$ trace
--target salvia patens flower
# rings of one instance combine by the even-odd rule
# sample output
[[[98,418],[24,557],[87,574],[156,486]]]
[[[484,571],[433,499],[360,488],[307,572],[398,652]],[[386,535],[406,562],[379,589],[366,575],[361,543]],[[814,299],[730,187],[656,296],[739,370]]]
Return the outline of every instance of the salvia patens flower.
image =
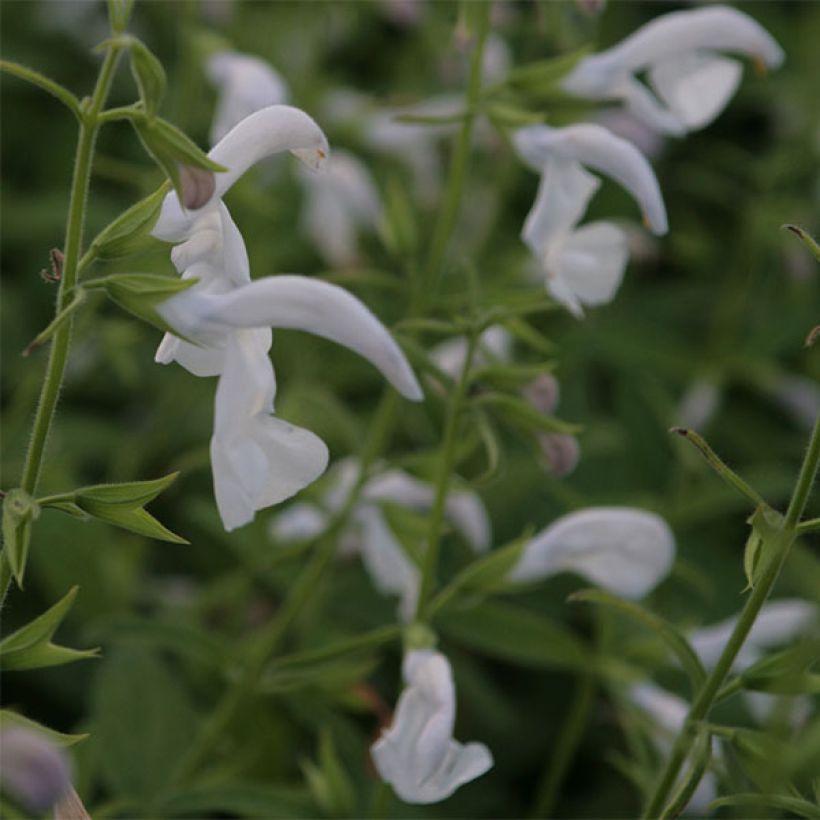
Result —
[[[481,743],[462,744],[453,739],[456,706],[454,684],[450,665],[444,655],[431,649],[409,651],[403,661],[403,675],[406,686],[400,696],[392,724],[372,747],[371,752],[374,763],[381,777],[390,784],[400,799],[407,803],[426,804],[438,802],[448,797],[460,786],[480,776],[491,768],[493,761],[490,751]]]
[[[581,575],[593,583],[624,598],[638,599],[644,596],[668,574],[674,561],[675,541],[671,530],[661,517],[643,510],[623,507],[592,507],[565,515],[533,537],[525,546],[518,562],[509,572],[508,579],[517,582],[534,582],[562,572],[571,572]]]
[[[206,65],[207,76],[218,92],[217,106],[210,134],[211,144],[215,144],[235,126],[249,115],[265,107],[282,104],[288,102],[288,89],[285,82],[269,63],[258,57],[229,50],[222,50],[210,55]]]
[[[176,361],[197,376],[219,375],[211,451],[217,507],[228,531],[251,521],[256,510],[286,499],[320,476],[327,464],[327,448],[315,435],[273,417],[276,383],[268,352],[272,342],[271,326],[307,330],[349,347],[371,361],[407,398],[421,399],[421,391],[407,361],[387,330],[359,300],[337,286],[298,276],[267,277],[251,282],[245,243],[220,198],[253,163],[273,153],[288,149],[311,167],[318,167],[329,153],[325,137],[314,121],[302,111],[286,106],[271,106],[252,114],[230,131],[208,155],[229,170],[215,174],[214,194],[198,211],[184,211],[172,193],[165,198],[153,236],[179,245],[172,251],[172,260],[185,279],[197,279],[196,284],[158,306],[158,313],[180,337],[167,333],[155,356],[160,363]]]
[[[2,762],[0,777],[3,787],[32,812],[39,814],[48,810],[64,797],[71,788],[70,764],[63,751],[51,743],[42,733],[20,726],[11,726],[0,731],[0,755]]]
[[[747,14],[725,6],[716,5],[705,8],[672,12],[656,18],[610,49],[582,59],[562,81],[563,91],[585,99],[623,102],[630,112],[657,130],[672,135],[681,135],[706,126],[723,110],[739,84],[743,66],[735,60],[722,56],[723,52],[747,55],[763,67],[778,67],[783,59],[783,51],[769,33]],[[644,85],[637,76],[646,71],[650,88]]]
[[[598,125],[581,124],[555,129],[545,125],[528,126],[516,132],[514,139],[516,149],[525,163],[542,176],[535,202],[525,222],[521,236],[547,274],[546,286],[552,296],[577,316],[583,316],[583,306],[603,304],[611,300],[621,282],[628,255],[627,238],[623,230],[609,222],[600,221],[577,227],[591,198],[600,186],[600,179],[586,171],[585,166],[608,176],[623,186],[638,201],[646,225],[656,234],[664,234],[668,228],[663,198],[651,166],[635,146]]]
[[[434,490],[430,485],[399,469],[381,469],[372,474],[361,488],[359,499],[349,518],[349,523],[339,539],[343,554],[360,554],[365,567],[376,588],[383,594],[400,596],[399,615],[406,622],[412,619],[415,610],[420,582],[420,571],[392,530],[384,513],[384,504],[390,504],[421,512],[430,511],[434,502]],[[344,506],[360,475],[360,465],[353,459],[346,459],[336,465],[329,479],[329,488],[319,503],[298,502],[276,516],[271,523],[271,535],[278,541],[304,539],[317,536],[326,528],[332,515]],[[490,523],[485,509],[478,495],[469,490],[450,490],[445,503],[445,516],[468,545],[477,552],[485,552],[489,547],[491,538]]]
[[[380,197],[376,185],[364,164],[355,155],[335,149],[320,175],[306,169],[301,175],[306,201],[302,222],[307,233],[315,243],[324,259],[332,266],[344,268],[354,264],[358,259],[357,236],[360,231],[372,231],[376,229],[381,209]]]
[[[647,734],[658,752],[665,757],[670,753],[674,742],[684,725],[689,709],[689,704],[682,698],[650,682],[642,682],[631,687],[627,692],[627,698],[632,705],[643,713],[648,720]],[[700,782],[686,808],[686,813],[700,816],[705,812],[709,804],[717,795],[717,786],[713,772],[707,770]],[[713,741],[713,763],[718,756],[719,748]]]

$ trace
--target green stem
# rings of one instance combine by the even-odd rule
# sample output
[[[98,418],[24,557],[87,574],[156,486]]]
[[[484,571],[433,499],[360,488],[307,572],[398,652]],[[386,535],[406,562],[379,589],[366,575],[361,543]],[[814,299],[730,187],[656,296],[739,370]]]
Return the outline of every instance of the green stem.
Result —
[[[450,402],[445,427],[439,471],[436,482],[433,506],[430,514],[427,546],[423,560],[420,586],[415,617],[417,621],[426,622],[429,615],[429,604],[434,584],[437,567],[441,533],[450,479],[453,471],[458,442],[458,431],[471,367],[479,336],[473,333],[469,336],[467,349],[461,373]]]
[[[458,215],[461,202],[474,124],[481,94],[482,65],[485,42],[489,32],[489,19],[490,3],[481,3],[478,15],[478,31],[471,61],[467,92],[467,107],[451,160],[445,192],[443,206],[439,213],[422,278],[425,294],[431,291],[440,272],[441,264]]]
[[[735,627],[717,663],[703,685],[688,714],[687,719],[674,745],[669,759],[643,815],[646,818],[654,818],[661,814],[682,767],[689,756],[695,739],[694,727],[705,719],[734,663],[762,607],[769,595],[779,574],[794,540],[797,525],[802,515],[820,463],[820,417],[818,415],[777,543],[756,585],[752,590]]]
[[[820,531],[820,518],[815,518],[808,520],[801,523],[796,527],[796,534],[799,536]]]
[[[32,69],[12,61],[0,60],[0,71],[4,71],[28,82],[51,94],[65,104],[82,123],[82,116],[80,103],[77,97],[67,89],[49,78]]]

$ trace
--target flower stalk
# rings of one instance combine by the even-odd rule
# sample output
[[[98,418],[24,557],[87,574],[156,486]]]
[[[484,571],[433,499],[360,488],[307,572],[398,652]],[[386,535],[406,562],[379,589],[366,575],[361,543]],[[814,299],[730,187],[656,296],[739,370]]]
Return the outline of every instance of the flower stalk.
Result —
[[[757,583],[752,589],[733,632],[714,668],[707,678],[692,705],[683,728],[678,736],[666,765],[642,816],[648,818],[661,816],[677,780],[681,769],[690,754],[697,735],[693,728],[706,718],[777,579],[796,536],[797,527],[804,510],[820,464],[820,417],[818,415],[784,521],[768,562],[765,566]]]

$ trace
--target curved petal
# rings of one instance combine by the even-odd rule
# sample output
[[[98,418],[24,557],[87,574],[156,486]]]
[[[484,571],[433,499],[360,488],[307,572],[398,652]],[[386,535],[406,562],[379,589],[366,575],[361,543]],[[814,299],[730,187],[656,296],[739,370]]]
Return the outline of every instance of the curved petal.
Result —
[[[649,77],[651,84],[673,113],[688,130],[700,129],[712,122],[722,111],[736,91],[742,75],[742,66],[735,60],[694,53],[687,53],[675,57],[659,61],[650,68]]]
[[[614,92],[614,96],[624,102],[628,112],[651,128],[665,135],[680,137],[686,135],[686,126],[678,115],[663,106],[655,94],[641,82],[631,76],[627,76]]]
[[[200,335],[224,326],[238,328],[255,328],[269,326],[307,331],[345,346],[367,359],[408,399],[421,400],[423,394],[403,353],[387,330],[362,302],[338,286],[296,275],[283,275],[256,280],[224,295],[214,296],[184,291],[165,302],[159,309],[164,318],[184,335]]]
[[[628,255],[626,235],[619,228],[607,222],[597,222],[586,225],[572,233],[569,238],[548,253],[546,259],[548,278],[547,287],[557,298],[568,290],[573,294],[573,304],[593,306],[607,303],[613,299],[622,280]],[[552,288],[560,283],[560,291],[554,292]]]
[[[586,210],[590,199],[600,186],[600,180],[587,172],[576,161],[547,156],[543,166],[542,176],[534,204],[525,221],[521,236],[533,253],[539,257],[546,253],[547,246],[557,238],[569,233],[580,220]]]
[[[592,582],[622,597],[636,599],[643,597],[667,575],[673,563],[675,551],[674,536],[665,521],[656,515],[640,509],[612,507],[592,507],[563,516],[537,535],[526,546],[518,563],[507,576],[514,581],[537,581],[561,571],[570,571],[582,575]]]

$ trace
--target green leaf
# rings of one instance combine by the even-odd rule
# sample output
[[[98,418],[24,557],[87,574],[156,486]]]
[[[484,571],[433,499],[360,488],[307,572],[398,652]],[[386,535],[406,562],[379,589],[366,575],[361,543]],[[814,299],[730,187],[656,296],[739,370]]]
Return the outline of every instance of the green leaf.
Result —
[[[472,399],[472,406],[486,407],[498,414],[510,427],[528,432],[538,431],[576,434],[582,429],[578,426],[544,414],[535,408],[521,396],[493,392],[480,394]]]
[[[170,185],[165,183],[154,192],[129,208],[102,230],[91,243],[89,256],[103,259],[112,259],[128,256],[138,249],[144,238],[153,228]]]
[[[172,333],[180,338],[184,338],[179,332],[168,325],[156,310],[157,306],[168,299],[194,285],[199,281],[195,278],[184,280],[179,278],[147,273],[118,274],[84,282],[85,289],[103,289],[108,297],[125,310],[163,331]]]
[[[83,650],[76,650],[51,643],[51,638],[72,605],[79,588],[75,586],[57,603],[44,613],[12,634],[0,641],[0,664],[4,670],[22,670],[49,667],[97,656],[99,649]]]
[[[317,804],[331,817],[346,817],[353,816],[355,796],[352,784],[339,759],[330,729],[324,728],[320,735],[318,759],[319,766],[305,760],[302,765],[309,787]]]
[[[9,728],[21,728],[30,730],[40,734],[56,746],[65,747],[71,746],[88,738],[89,734],[65,734],[49,728],[18,713],[7,709],[1,709],[0,714],[0,731]]]
[[[91,502],[86,502],[79,505],[87,513],[91,516],[132,532],[162,541],[181,544],[191,543],[165,527],[144,509],[126,509],[121,507]]]
[[[507,84],[519,90],[535,94],[548,92],[556,88],[558,84],[575,66],[582,59],[590,53],[590,46],[585,47],[561,56],[531,63],[515,68],[510,71],[506,79]]]
[[[749,590],[754,587],[763,569],[768,563],[771,557],[779,548],[779,540],[784,519],[780,513],[766,505],[760,504],[748,521],[752,527],[752,531],[747,541],[744,551],[744,569]]]
[[[816,803],[811,803],[801,798],[785,795],[779,795],[747,793],[718,798],[710,803],[709,808],[714,809],[726,806],[757,808],[768,808],[784,810],[795,814],[799,817],[815,820],[820,817],[820,806]]]
[[[213,161],[183,132],[169,122],[161,118],[134,117],[130,120],[145,148],[169,179],[181,202],[183,202],[182,182],[180,172],[180,164],[213,172],[225,172],[226,168]]]
[[[761,659],[743,671],[739,676],[740,681],[745,689],[783,694],[820,694],[820,675],[806,671],[820,659],[820,640],[806,640]]]
[[[128,508],[141,507],[153,500],[176,480],[179,474],[175,472],[159,479],[131,482],[93,485],[81,488],[71,493],[76,503],[81,506],[84,501],[113,506],[120,506]]]
[[[216,816],[235,816],[251,818],[269,818],[273,820],[298,820],[302,818],[316,818],[315,807],[306,789],[249,782],[199,784],[178,792],[160,804],[157,814],[164,817],[179,816],[195,817]]]
[[[31,530],[31,524],[39,515],[40,509],[36,501],[22,489],[18,488],[7,492],[3,502],[2,526],[4,549],[8,562],[18,586],[22,589],[23,585],[23,580],[30,542]]]
[[[699,658],[681,632],[672,624],[632,601],[627,601],[601,589],[585,589],[571,595],[569,601],[582,602],[605,606],[621,611],[643,624],[651,630],[665,643],[678,659],[682,667],[689,677],[693,694],[698,691],[706,678],[706,672]]]
[[[524,609],[501,602],[493,601],[470,607],[441,609],[434,621],[442,632],[455,640],[492,657],[534,668],[585,669],[592,660],[584,645],[566,628],[545,617]]]
[[[820,261],[820,246],[814,238],[809,233],[799,226],[791,224],[787,224],[782,226],[796,235],[807,247],[818,261]]]
[[[135,37],[130,37],[129,49],[131,70],[137,84],[142,102],[149,118],[153,118],[165,93],[166,83],[165,72],[160,62],[144,43]]]
[[[409,258],[416,254],[418,247],[418,232],[413,204],[406,185],[395,174],[388,177],[385,190],[383,219],[380,226],[380,233],[382,241],[392,256]]]
[[[494,124],[501,128],[517,128],[529,125],[543,123],[546,117],[543,111],[532,111],[513,104],[501,102],[493,102],[486,106],[487,114]]]

